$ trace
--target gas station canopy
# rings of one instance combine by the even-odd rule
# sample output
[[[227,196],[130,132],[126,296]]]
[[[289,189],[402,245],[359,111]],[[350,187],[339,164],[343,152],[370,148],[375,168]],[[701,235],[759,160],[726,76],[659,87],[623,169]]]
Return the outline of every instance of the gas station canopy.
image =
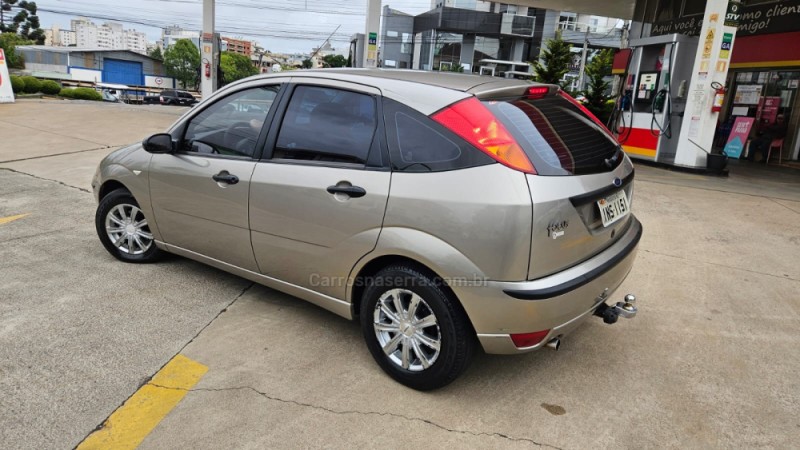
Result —
[[[634,8],[636,4],[636,0],[538,0],[517,0],[514,3],[524,6],[587,14],[630,20],[633,16]]]

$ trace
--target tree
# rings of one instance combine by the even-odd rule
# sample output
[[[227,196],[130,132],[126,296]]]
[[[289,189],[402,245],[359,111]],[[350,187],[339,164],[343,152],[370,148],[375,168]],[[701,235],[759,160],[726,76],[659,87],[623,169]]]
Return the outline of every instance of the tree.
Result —
[[[314,64],[312,60],[309,58],[302,60],[302,68],[305,69],[309,69],[313,68]]]
[[[32,44],[32,42],[27,40],[16,34],[11,32],[8,32],[0,34],[0,46],[4,51],[5,57],[8,64],[9,68],[21,69],[25,69],[24,59],[22,55],[17,54],[15,48],[19,45],[25,45]]]
[[[17,0],[0,0],[0,12],[2,15],[0,18],[0,31],[5,32],[17,33],[23,38],[40,45],[44,43],[45,38],[43,30],[40,27],[40,22],[37,13],[38,8],[35,2],[22,1],[17,4]],[[9,24],[5,14],[10,14],[12,10],[12,5],[16,5],[19,10]]]
[[[569,72],[569,66],[572,60],[571,45],[562,39],[560,32],[557,32],[555,38],[547,41],[545,50],[543,48],[540,60],[532,62],[533,69],[535,74],[535,81],[551,84],[556,84],[564,88],[562,80],[565,74]]]
[[[610,83],[604,79],[611,75],[614,53],[612,49],[604,49],[595,55],[586,66],[585,72],[589,80],[587,87],[583,94],[586,98],[586,107],[604,123],[608,121],[612,108],[608,101],[611,97],[605,93],[607,93]]]
[[[149,56],[154,59],[158,60],[163,61],[164,58],[160,47],[156,45],[153,49],[148,52],[148,56]]]
[[[189,86],[196,87],[196,83],[197,75],[201,60],[200,54],[197,48],[191,40],[187,39],[179,39],[170,47],[165,50],[164,55],[164,66],[168,75],[181,82],[185,90]]]
[[[16,4],[18,0],[0,0],[0,33],[17,33],[17,27],[15,23],[10,20],[11,16],[12,6]]]
[[[228,84],[236,81],[259,73],[259,69],[255,66],[253,64],[249,57],[240,54],[229,52],[222,52],[220,59],[220,64],[223,75],[221,82],[222,85]]]
[[[335,54],[337,55],[327,55],[322,58],[327,67],[335,68],[342,67],[346,67],[349,61],[342,55]]]

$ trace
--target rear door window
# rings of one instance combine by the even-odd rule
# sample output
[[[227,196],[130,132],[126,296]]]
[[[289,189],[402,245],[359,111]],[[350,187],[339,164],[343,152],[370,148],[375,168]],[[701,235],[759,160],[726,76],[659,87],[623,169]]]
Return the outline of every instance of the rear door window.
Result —
[[[578,107],[563,97],[557,95],[538,99],[520,99],[497,101],[484,101],[484,103],[512,134],[531,160],[540,175],[577,175],[607,172],[613,170],[621,159],[618,154],[620,150],[619,144]]]
[[[298,86],[292,96],[284,116],[273,155],[273,159],[280,159],[365,164],[370,152],[377,125],[376,99],[370,95],[334,88],[315,86]]]

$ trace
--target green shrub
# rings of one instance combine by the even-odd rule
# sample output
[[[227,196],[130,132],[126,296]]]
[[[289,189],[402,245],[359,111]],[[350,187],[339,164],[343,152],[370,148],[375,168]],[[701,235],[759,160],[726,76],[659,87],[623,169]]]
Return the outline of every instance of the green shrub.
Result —
[[[41,91],[42,83],[40,80],[32,76],[23,76],[22,79],[25,85],[23,89],[25,93],[33,94],[37,93]]]
[[[59,93],[60,96],[73,99],[89,100],[98,101],[102,101],[102,94],[95,90],[91,88],[80,87],[78,88],[66,88],[62,89]]]
[[[19,93],[23,91],[25,86],[25,84],[23,80],[18,76],[12,75],[10,76],[12,87],[12,89],[14,93]]]
[[[48,95],[58,95],[61,90],[60,84],[55,81],[51,80],[43,80],[41,88],[41,92]]]

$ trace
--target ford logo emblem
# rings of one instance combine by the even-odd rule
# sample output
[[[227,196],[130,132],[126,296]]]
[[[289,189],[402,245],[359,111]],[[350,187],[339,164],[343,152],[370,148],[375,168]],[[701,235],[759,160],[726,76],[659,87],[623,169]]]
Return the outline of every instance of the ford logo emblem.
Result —
[[[618,177],[613,180],[613,185],[616,187],[621,187],[622,185],[622,180]]]

